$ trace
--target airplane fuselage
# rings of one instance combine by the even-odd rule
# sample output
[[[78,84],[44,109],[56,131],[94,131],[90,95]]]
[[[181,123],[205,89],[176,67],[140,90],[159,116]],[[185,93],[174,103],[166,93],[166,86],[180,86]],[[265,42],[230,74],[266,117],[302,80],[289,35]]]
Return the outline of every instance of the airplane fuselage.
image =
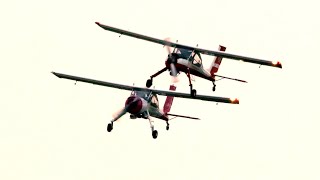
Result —
[[[214,81],[214,77],[211,76],[210,72],[209,72],[203,68],[202,64],[196,63],[193,62],[195,61],[191,61],[183,58],[179,58],[176,63],[175,65],[178,72],[190,73],[190,74],[206,79],[210,81]],[[170,69],[170,65],[168,61],[166,61],[166,66],[169,70]]]
[[[147,119],[148,117],[148,112],[150,116],[164,120],[168,120],[168,118],[164,113],[159,107],[157,98],[153,95],[152,94],[151,101],[152,102],[149,102],[145,99],[147,98],[146,94],[141,93],[137,95],[131,95],[131,96],[127,98],[125,105],[127,106],[127,111],[131,114],[130,117],[132,119],[139,118],[143,118]]]

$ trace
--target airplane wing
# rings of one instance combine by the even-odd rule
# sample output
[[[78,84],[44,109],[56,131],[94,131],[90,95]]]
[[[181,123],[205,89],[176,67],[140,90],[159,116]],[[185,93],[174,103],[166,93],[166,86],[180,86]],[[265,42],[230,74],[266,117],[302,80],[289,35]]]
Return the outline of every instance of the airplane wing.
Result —
[[[132,91],[132,90],[137,91],[150,91],[153,93],[160,95],[166,96],[170,96],[184,98],[195,99],[207,101],[211,101],[224,103],[239,104],[239,100],[230,98],[212,96],[204,95],[196,95],[196,97],[195,98],[191,97],[191,95],[186,93],[182,93],[178,92],[161,90],[145,88],[119,84],[97,80],[80,77],[54,72],[52,72],[56,77],[72,80],[88,83],[94,84],[97,85],[110,87],[115,88]]]
[[[243,61],[245,62],[252,63],[269,66],[275,67],[282,68],[282,64],[278,61],[272,61],[254,58],[243,56],[217,51],[208,50],[190,46],[188,46],[168,41],[155,38],[140,34],[128,31],[113,27],[101,24],[102,23],[96,22],[95,22],[97,25],[106,30],[121,34],[121,35],[125,35],[129,36],[148,41],[168,46],[173,47],[194,51],[196,53],[200,53],[208,55],[217,56],[230,59]]]

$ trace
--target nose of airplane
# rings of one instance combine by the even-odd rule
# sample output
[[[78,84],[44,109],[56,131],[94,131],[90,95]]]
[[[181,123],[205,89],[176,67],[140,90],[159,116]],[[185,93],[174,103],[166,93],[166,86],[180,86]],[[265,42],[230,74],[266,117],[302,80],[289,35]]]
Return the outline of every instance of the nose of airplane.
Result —
[[[131,97],[128,97],[125,103],[125,105],[127,109],[128,112],[132,114],[136,114],[139,113],[142,108],[142,101],[139,97],[133,96],[129,96]]]

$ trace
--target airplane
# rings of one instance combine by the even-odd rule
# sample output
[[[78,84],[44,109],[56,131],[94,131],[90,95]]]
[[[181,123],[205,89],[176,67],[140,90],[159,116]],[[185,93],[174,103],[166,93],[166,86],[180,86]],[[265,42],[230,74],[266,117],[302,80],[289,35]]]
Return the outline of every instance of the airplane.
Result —
[[[229,98],[212,96],[202,95],[198,95],[195,97],[191,97],[191,95],[186,93],[176,92],[176,86],[171,85],[169,91],[145,88],[126,85],[102,81],[91,79],[75,76],[54,72],[52,72],[56,77],[72,80],[103,86],[125,90],[131,91],[131,95],[127,98],[125,102],[125,106],[117,113],[115,115],[107,127],[107,131],[110,132],[113,130],[113,123],[127,113],[130,113],[130,119],[142,118],[149,120],[150,126],[152,132],[152,136],[155,140],[157,138],[158,134],[154,127],[154,122],[151,117],[157,118],[165,121],[167,125],[165,130],[169,130],[169,120],[178,117],[199,120],[199,118],[192,117],[180,115],[169,113],[173,102],[174,97],[183,98],[195,99],[199,100],[219,102],[222,103],[239,104],[239,100],[236,98]],[[157,95],[167,96],[162,111],[159,107],[159,103]],[[169,116],[173,116],[173,118],[169,118]]]
[[[190,91],[191,96],[195,97],[197,92],[193,87],[191,80],[191,74],[210,81],[213,83],[212,91],[216,91],[216,83],[215,85],[216,78],[233,80],[245,83],[248,82],[243,80],[227,77],[216,74],[221,64],[222,58],[225,58],[263,65],[280,68],[282,68],[282,64],[278,61],[271,61],[260,59],[237,55],[225,53],[226,47],[221,45],[219,47],[219,51],[215,51],[203,49],[197,47],[193,47],[171,42],[168,38],[164,40],[159,39],[140,34],[117,28],[105,25],[98,22],[94,22],[99,26],[104,29],[112,32],[119,33],[121,37],[121,35],[125,35],[136,38],[159,44],[167,47],[168,54],[168,58],[165,62],[165,67],[160,70],[151,76],[146,82],[146,87],[151,87],[153,82],[153,78],[154,78],[167,70],[170,71],[170,75],[174,77],[172,81],[177,82],[176,75],[183,71],[187,76],[189,81]],[[210,67],[207,69],[203,68],[201,54],[216,56]],[[172,52],[170,48],[174,48]]]

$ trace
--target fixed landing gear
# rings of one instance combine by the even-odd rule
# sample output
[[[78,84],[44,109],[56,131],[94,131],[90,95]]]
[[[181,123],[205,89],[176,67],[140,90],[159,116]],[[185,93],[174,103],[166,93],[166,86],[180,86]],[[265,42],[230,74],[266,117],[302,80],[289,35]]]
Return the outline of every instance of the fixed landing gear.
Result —
[[[146,87],[148,88],[152,86],[153,79],[152,81],[152,79],[148,79],[146,82]]]
[[[169,130],[169,123],[167,122],[166,130]]]
[[[196,97],[196,93],[197,93],[195,89],[191,89],[191,97],[195,98]]]
[[[113,130],[113,123],[109,123],[107,127],[107,131],[110,132]]]
[[[152,131],[152,135],[153,139],[156,139],[158,135],[158,131],[154,129],[154,122],[152,118],[151,118],[149,113],[147,110],[147,117],[149,121],[151,130]]]
[[[188,70],[186,74],[188,78],[189,82],[190,90],[190,94],[192,98],[195,98],[197,93],[195,89],[194,90],[191,82],[190,70],[188,67]]]
[[[148,88],[152,86],[152,84],[153,78],[159,75],[168,69],[166,68],[168,67],[165,67],[156,73],[150,76],[150,80],[149,78],[146,82],[146,87]]]
[[[152,136],[155,140],[156,139],[158,135],[158,131],[157,130],[153,130],[152,132]]]

